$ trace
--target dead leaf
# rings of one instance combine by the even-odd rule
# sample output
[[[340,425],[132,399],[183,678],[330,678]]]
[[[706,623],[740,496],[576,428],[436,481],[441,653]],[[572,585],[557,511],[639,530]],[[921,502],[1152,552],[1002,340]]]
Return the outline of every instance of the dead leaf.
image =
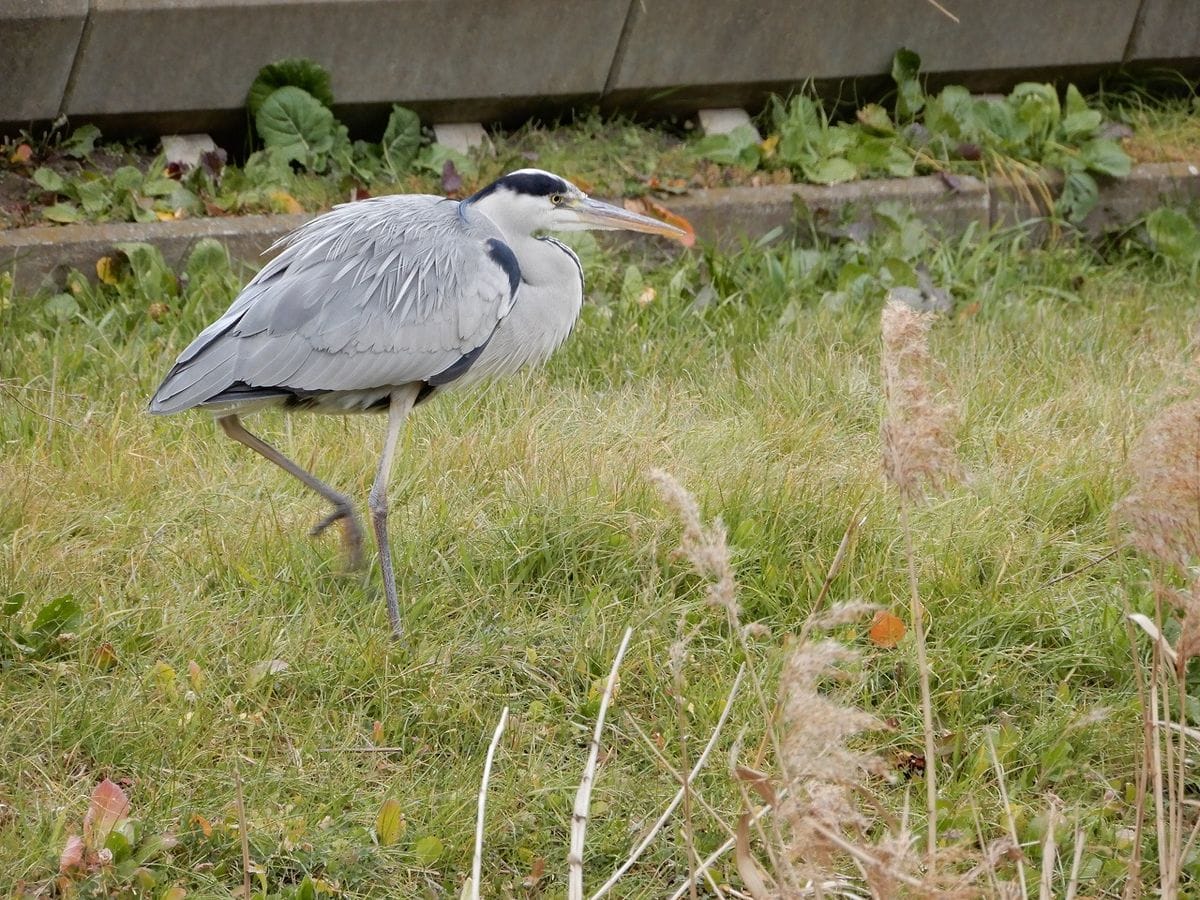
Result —
[[[197,826],[206,838],[211,838],[213,831],[213,827],[210,821],[205,817],[197,813],[193,813],[189,819],[189,823]]]
[[[739,764],[734,771],[738,779],[747,783],[767,805],[774,807],[777,802],[777,797],[767,774],[762,772]]]
[[[770,158],[775,155],[776,149],[781,137],[781,134],[771,134],[760,143],[760,149],[764,158]]]
[[[82,869],[85,846],[82,838],[77,835],[70,835],[60,856],[59,865],[59,873],[67,873],[75,869]]]
[[[83,843],[88,850],[96,851],[103,847],[109,835],[128,815],[130,804],[126,794],[113,782],[106,778],[94,788],[83,823]]]
[[[546,867],[546,861],[544,857],[537,857],[532,861],[531,872],[522,880],[522,886],[528,889],[533,889],[540,883],[544,876]]]
[[[443,191],[447,196],[454,195],[461,191],[463,184],[462,179],[451,159],[447,159],[443,165],[442,176],[442,187]]]
[[[385,736],[383,727],[381,721],[375,720],[372,726],[372,742],[377,746],[381,746],[384,744]]]
[[[95,268],[99,280],[105,284],[112,286],[118,285],[119,279],[120,264],[116,257],[109,256],[103,256],[96,261]]]
[[[205,675],[199,664],[194,660],[189,660],[188,665],[188,676],[189,682],[193,690],[199,693],[204,686],[205,680]]]
[[[161,302],[157,302],[149,305],[147,309],[147,314],[153,321],[158,322],[162,321],[169,314],[170,310],[169,306]]]
[[[376,824],[376,835],[380,846],[390,846],[398,842],[406,830],[406,822],[402,813],[399,800],[393,797],[384,801],[377,815]]]
[[[643,288],[637,299],[637,303],[642,307],[646,307],[653,302],[656,296],[656,290],[651,286],[648,285]]]
[[[906,627],[903,621],[891,612],[884,610],[878,610],[875,615],[868,634],[870,641],[881,648],[894,648],[906,634]]]
[[[687,219],[673,212],[649,197],[644,196],[639,198],[630,198],[625,201],[624,205],[627,210],[656,218],[683,230],[686,234],[678,239],[684,246],[691,247],[695,242],[695,234],[693,226]]]
[[[27,143],[22,143],[16,147],[10,157],[10,163],[24,165],[29,163],[33,155],[32,147]]]
[[[251,690],[267,677],[284,673],[288,671],[289,665],[286,661],[275,659],[260,662],[251,667],[246,679],[246,689]]]
[[[303,207],[297,199],[289,193],[280,189],[277,189],[270,192],[269,197],[273,206],[283,213],[296,214],[304,212]]]
[[[103,671],[108,671],[115,667],[118,661],[118,658],[112,643],[105,641],[93,651],[93,661],[97,667]]]
[[[754,858],[750,848],[749,830],[750,824],[750,814],[744,812],[739,818],[737,829],[735,849],[735,863],[744,888],[755,900],[761,900],[770,896],[765,877]]]

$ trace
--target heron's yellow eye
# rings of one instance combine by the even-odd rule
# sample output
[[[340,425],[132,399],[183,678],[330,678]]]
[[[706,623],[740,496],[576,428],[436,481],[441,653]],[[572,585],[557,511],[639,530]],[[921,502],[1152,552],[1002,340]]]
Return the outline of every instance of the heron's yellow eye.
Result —
[[[563,195],[559,194],[553,194],[550,198],[551,203],[554,205],[560,205],[563,203],[564,199]]]

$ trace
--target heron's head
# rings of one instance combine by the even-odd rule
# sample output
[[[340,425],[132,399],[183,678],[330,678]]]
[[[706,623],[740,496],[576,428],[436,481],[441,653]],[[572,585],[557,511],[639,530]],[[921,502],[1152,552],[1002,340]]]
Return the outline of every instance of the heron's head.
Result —
[[[686,232],[662,221],[638,214],[591,198],[577,187],[561,177],[539,169],[521,169],[503,176],[465,201],[475,205],[507,233],[533,234],[542,231],[625,230],[663,235],[681,240],[687,238]]]

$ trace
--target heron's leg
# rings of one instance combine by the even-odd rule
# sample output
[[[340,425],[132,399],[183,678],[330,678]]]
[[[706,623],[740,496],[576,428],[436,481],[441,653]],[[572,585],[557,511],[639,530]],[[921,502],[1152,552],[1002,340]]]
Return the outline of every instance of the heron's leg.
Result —
[[[403,633],[399,612],[399,605],[387,529],[388,501],[387,497],[390,474],[395,451],[406,417],[413,407],[418,391],[418,386],[409,386],[392,392],[388,409],[388,428],[376,476],[369,495],[369,507],[379,548],[381,568],[387,602],[388,614],[394,637],[399,639]]]
[[[309,533],[315,536],[331,524],[339,520],[343,521],[344,538],[351,565],[356,568],[362,566],[362,532],[350,498],[337,491],[289,459],[273,447],[244,428],[236,414],[217,417],[217,421],[229,437],[253,450],[295,477],[330,502],[334,508],[332,512],[318,523]]]

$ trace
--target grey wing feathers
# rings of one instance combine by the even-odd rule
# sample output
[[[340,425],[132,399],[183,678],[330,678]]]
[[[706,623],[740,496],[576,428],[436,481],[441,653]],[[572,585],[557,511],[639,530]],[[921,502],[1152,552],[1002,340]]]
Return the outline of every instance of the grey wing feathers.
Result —
[[[520,280],[515,258],[492,222],[439,197],[410,195],[378,198],[338,207],[306,224],[285,240],[286,246],[243,290],[230,307],[184,350],[151,401],[151,412],[170,413],[201,404],[234,386],[258,389],[284,388],[300,391],[348,391],[387,387],[427,380],[447,371],[483,346],[514,303]]]

